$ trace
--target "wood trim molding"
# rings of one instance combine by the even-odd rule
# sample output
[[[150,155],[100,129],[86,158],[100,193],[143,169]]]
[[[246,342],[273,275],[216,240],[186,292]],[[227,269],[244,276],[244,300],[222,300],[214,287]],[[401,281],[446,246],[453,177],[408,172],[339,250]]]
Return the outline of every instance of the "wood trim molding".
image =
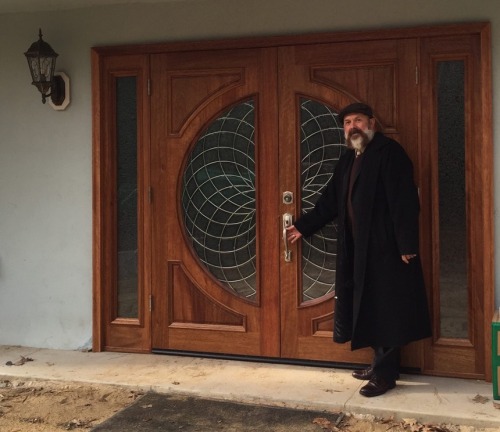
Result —
[[[101,72],[102,66],[99,54],[92,50],[91,55],[92,89],[92,135],[93,139],[92,168],[92,189],[93,193],[92,206],[92,244],[93,282],[93,321],[92,350],[99,353],[103,348],[103,288],[102,279],[104,264],[104,260],[102,254],[102,239],[103,235],[102,231],[103,221],[101,176],[103,159],[101,154],[102,124],[99,120],[101,113],[101,83],[102,85]]]
[[[489,24],[482,27],[480,34],[481,78],[481,122],[478,128],[482,135],[481,162],[481,180],[484,187],[484,195],[490,198],[483,201],[483,227],[484,232],[483,251],[484,262],[483,263],[484,285],[492,289],[485,290],[484,307],[484,324],[485,332],[484,337],[486,378],[487,382],[492,380],[492,357],[491,353],[492,335],[492,321],[495,308],[495,304],[494,235],[494,225],[493,178],[494,174],[493,157],[493,149],[492,86],[491,41],[491,27]]]
[[[477,33],[481,33],[491,25],[487,22],[479,22],[410,27],[406,28],[334,32],[311,33],[287,36],[270,36],[246,37],[229,39],[213,40],[180,41],[174,42],[132,45],[110,46],[94,46],[92,50],[101,55],[142,54],[150,54],[180,51],[237,49],[246,48],[257,48],[311,44],[376,40],[444,36]]]

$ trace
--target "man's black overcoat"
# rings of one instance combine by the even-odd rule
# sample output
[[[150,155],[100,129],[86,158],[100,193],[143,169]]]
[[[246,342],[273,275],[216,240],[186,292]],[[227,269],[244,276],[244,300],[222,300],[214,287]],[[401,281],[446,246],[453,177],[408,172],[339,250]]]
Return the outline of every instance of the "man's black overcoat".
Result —
[[[338,218],[338,234],[336,280],[336,297],[334,323],[334,341],[341,343],[351,341],[352,350],[369,346],[402,346],[431,335],[430,321],[419,253],[419,197],[413,178],[413,165],[403,148],[395,141],[377,132],[363,153],[360,170],[353,186],[352,202],[355,224],[354,237],[350,233],[347,223],[347,199],[350,171],[355,155],[353,150],[349,150],[340,158],[330,181],[313,209],[296,221],[295,226],[304,236],[309,236],[333,219]],[[418,254],[407,265],[402,261],[401,255]]]

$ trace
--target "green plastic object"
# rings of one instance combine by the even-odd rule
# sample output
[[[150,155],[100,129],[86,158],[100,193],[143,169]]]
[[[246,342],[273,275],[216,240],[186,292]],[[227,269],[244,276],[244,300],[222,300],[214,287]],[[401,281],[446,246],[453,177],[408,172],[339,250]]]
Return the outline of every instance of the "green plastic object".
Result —
[[[500,310],[497,310],[494,315],[492,323],[492,356],[493,378],[493,396],[494,400],[500,400],[500,384],[499,380],[500,374]]]

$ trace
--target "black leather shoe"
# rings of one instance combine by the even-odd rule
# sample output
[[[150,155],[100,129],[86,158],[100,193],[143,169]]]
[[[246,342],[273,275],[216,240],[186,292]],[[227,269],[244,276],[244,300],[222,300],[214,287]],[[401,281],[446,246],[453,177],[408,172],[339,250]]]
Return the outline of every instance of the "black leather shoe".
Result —
[[[396,386],[396,382],[393,380],[385,380],[384,378],[373,376],[367,384],[360,389],[360,394],[366,397],[373,397],[381,395],[385,393],[389,390],[392,389]]]
[[[367,368],[360,370],[356,370],[352,372],[352,376],[357,379],[360,380],[370,380],[373,376],[373,369],[371,366]]]

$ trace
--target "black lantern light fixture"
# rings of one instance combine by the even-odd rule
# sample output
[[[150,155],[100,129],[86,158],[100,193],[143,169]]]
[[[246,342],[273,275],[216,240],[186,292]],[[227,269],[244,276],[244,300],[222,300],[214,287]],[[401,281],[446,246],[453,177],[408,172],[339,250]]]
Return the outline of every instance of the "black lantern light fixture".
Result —
[[[27,59],[32,79],[32,84],[37,87],[42,95],[42,101],[45,105],[46,99],[50,97],[52,107],[62,106],[67,101],[66,88],[68,81],[66,74],[55,74],[56,59],[58,55],[47,42],[43,41],[41,28],[39,30],[39,40],[32,43],[29,49],[24,53]]]

